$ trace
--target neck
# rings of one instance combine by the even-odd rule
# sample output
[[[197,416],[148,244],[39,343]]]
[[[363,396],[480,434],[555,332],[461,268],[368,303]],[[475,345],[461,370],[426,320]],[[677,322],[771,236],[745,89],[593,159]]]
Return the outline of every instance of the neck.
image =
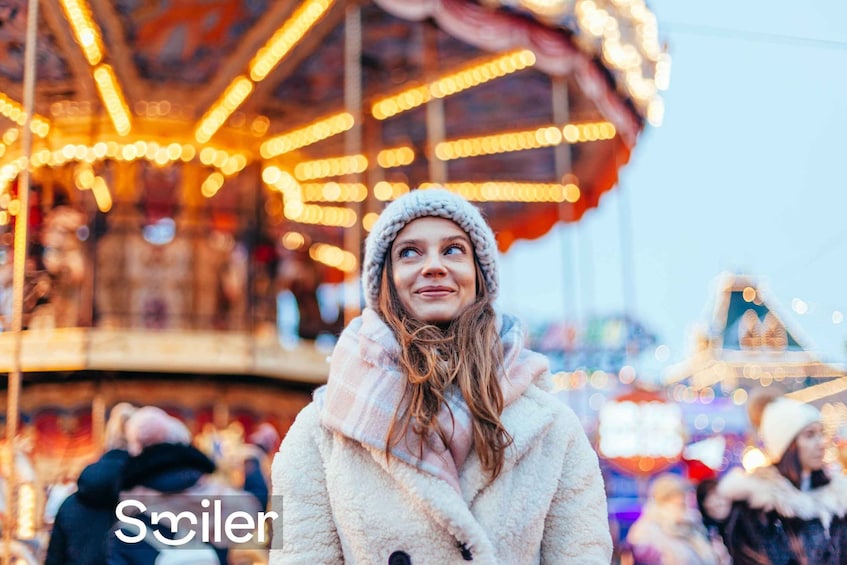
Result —
[[[808,469],[803,469],[801,473],[801,482],[800,486],[802,491],[806,491],[811,489],[811,475],[812,471]]]

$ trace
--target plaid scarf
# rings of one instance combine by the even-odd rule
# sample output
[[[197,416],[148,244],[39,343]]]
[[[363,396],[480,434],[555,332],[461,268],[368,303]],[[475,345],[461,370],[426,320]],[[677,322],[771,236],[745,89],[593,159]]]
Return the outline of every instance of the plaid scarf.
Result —
[[[400,346],[390,327],[385,324],[374,310],[366,308],[361,315],[350,323],[342,333],[332,354],[327,385],[320,387],[314,394],[323,427],[384,453],[389,426],[402,400],[407,380],[399,366]],[[406,435],[390,449],[391,455],[423,471],[445,480],[459,492],[459,472],[473,444],[471,413],[458,387],[452,386],[445,394],[445,402],[438,415],[439,426],[451,440],[446,447],[437,433],[424,442],[410,427]],[[517,319],[504,315],[498,317],[499,332],[504,348],[504,371],[499,380],[505,407],[519,398],[531,383],[548,372],[548,360],[543,356],[524,348],[524,329]]]

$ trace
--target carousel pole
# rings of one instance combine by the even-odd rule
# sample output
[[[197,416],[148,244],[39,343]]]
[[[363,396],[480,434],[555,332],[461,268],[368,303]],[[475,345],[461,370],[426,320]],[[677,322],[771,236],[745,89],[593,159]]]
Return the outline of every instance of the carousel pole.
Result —
[[[560,235],[563,289],[563,313],[562,320],[565,324],[578,322],[577,311],[578,297],[574,272],[575,241],[573,232],[574,228],[566,223],[574,218],[568,201],[564,201],[559,204]],[[559,125],[568,123],[570,119],[569,94],[566,77],[557,75],[552,77],[551,91],[553,119],[555,124]],[[556,175],[560,183],[565,184],[578,181],[573,174],[573,158],[570,144],[562,143],[554,147],[554,162]],[[570,402],[574,407],[581,421],[586,417],[583,410],[582,394],[581,389],[575,391],[578,396]]]
[[[361,10],[357,2],[353,1],[346,7],[345,24],[344,67],[344,98],[346,111],[354,117],[354,126],[345,133],[345,149],[347,155],[357,155],[362,153],[362,71],[361,67],[362,39]],[[344,287],[344,323],[348,323],[360,313],[360,300],[358,274],[361,264],[361,249],[362,239],[361,212],[362,206],[357,202],[350,202],[347,206],[356,213],[357,225],[344,231],[344,248],[356,257],[358,268],[345,274]],[[359,182],[360,174],[353,174],[348,177],[351,182]]]
[[[565,318],[569,315],[573,316],[576,311],[577,296],[573,273],[573,262],[568,259],[573,256],[575,251],[573,241],[568,242],[567,221],[573,219],[570,208],[570,204],[564,200],[559,206],[559,222],[563,223],[560,228],[561,232],[563,277],[562,286],[573,291],[572,310],[569,306],[567,296],[563,296],[565,312]],[[568,99],[568,89],[567,78],[563,76],[554,76],[551,88],[553,103],[553,124],[564,124],[570,122],[570,105]],[[556,176],[562,184],[576,181],[573,172],[573,157],[570,144],[562,143],[554,147],[553,154],[556,171]],[[571,250],[567,248],[567,243],[571,243]]]
[[[562,201],[559,206],[559,219],[560,223],[562,264],[563,285],[566,295],[569,289],[572,293],[570,302],[565,295],[563,301],[564,306],[563,321],[566,321],[568,316],[574,317],[577,301],[576,287],[573,274],[573,263],[569,259],[574,253],[574,246],[571,240],[567,221],[573,219],[568,201]],[[560,125],[569,122],[570,117],[569,104],[569,95],[566,76],[553,76],[551,88],[552,110],[554,123]],[[576,181],[573,175],[572,162],[572,154],[570,144],[563,143],[555,146],[554,151],[554,162],[556,176],[560,183],[565,184]],[[567,249],[570,242],[571,249]],[[571,308],[568,307],[569,301]]]
[[[633,231],[628,194],[619,177],[618,182],[618,210],[619,232],[621,251],[621,274],[623,285],[624,314],[628,318],[635,314],[635,285]]]
[[[6,423],[6,446],[8,458],[9,474],[6,486],[6,519],[3,530],[4,545],[3,560],[4,564],[9,565],[12,559],[11,550],[12,532],[16,527],[17,519],[15,453],[14,447],[19,416],[19,403],[22,375],[22,346],[24,287],[27,258],[30,183],[29,164],[31,154],[32,136],[31,126],[34,104],[34,91],[36,67],[36,39],[38,12],[38,0],[28,2],[24,70],[23,97],[24,119],[22,138],[22,151],[27,163],[19,175],[18,190],[19,211],[15,219],[14,242],[12,331],[15,337],[14,343],[13,368],[8,377]]]
[[[443,98],[433,96],[426,104],[426,125],[428,150],[429,178],[433,182],[442,184],[448,181],[447,163],[436,156],[435,147],[445,139],[445,115]],[[432,25],[423,24],[423,61],[425,80],[429,81],[438,74],[438,52],[436,28]]]

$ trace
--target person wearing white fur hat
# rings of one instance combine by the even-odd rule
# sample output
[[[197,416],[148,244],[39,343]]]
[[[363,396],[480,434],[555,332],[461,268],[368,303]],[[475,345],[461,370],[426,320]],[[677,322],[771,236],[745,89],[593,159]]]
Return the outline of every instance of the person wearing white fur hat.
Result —
[[[718,484],[718,492],[734,502],[724,532],[726,545],[736,565],[767,563],[778,565],[800,564],[831,565],[847,563],[847,482],[840,473],[828,473],[824,463],[825,437],[820,413],[817,408],[781,395],[776,391],[764,389],[751,396],[748,406],[749,418],[756,428],[764,450],[771,464],[748,472],[736,469],[727,474]]]
[[[612,552],[604,487],[597,459],[575,414],[549,392],[548,360],[524,347],[525,331],[517,318],[494,311],[494,300],[498,292],[497,247],[494,234],[476,207],[456,194],[439,188],[414,190],[386,206],[367,238],[362,273],[366,308],[344,330],[331,356],[328,383],[315,392],[313,402],[299,413],[273,462],[272,489],[281,505],[273,540],[270,563],[379,563],[400,564],[501,563],[609,564]]]

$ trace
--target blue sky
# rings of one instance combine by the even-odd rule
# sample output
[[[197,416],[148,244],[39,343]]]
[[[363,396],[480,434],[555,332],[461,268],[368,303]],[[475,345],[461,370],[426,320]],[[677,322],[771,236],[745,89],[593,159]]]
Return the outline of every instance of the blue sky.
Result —
[[[723,272],[741,272],[757,276],[785,319],[826,361],[847,362],[847,320],[833,324],[834,311],[847,316],[847,147],[847,2],[836,0],[801,3],[721,0],[705,3],[654,0],[649,2],[673,59],[663,126],[644,130],[617,187],[578,223],[555,229],[542,239],[517,243],[502,259],[501,307],[531,321],[620,313],[626,307],[671,350],[666,364],[683,360],[690,351],[692,329],[709,321],[717,277]],[[800,314],[791,307],[795,298],[805,301],[809,311]]]

